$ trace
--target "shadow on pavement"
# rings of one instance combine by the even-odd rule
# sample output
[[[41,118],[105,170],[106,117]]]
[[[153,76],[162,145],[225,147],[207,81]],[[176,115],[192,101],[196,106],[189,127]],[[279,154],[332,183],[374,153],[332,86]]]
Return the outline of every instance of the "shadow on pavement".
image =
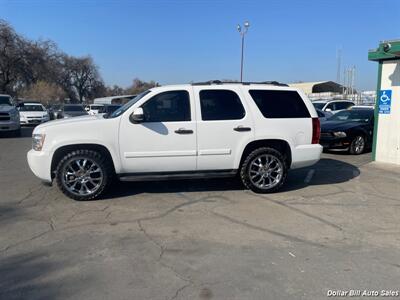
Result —
[[[167,193],[190,192],[224,191],[233,190],[245,190],[238,177],[233,178],[190,180],[157,181],[145,182],[117,182],[111,189],[102,199],[111,199],[120,197],[131,196],[142,193]],[[359,176],[360,172],[357,166],[338,160],[323,158],[316,164],[310,167],[289,171],[288,177],[286,183],[279,192],[297,190],[311,185],[322,185],[342,183],[350,180],[355,177]]]
[[[360,175],[360,171],[358,167],[352,164],[343,161],[327,158],[322,158],[318,163],[310,167],[293,170],[289,172],[287,181],[280,191],[289,191],[301,189],[307,187],[307,186],[336,184],[346,182]]]
[[[31,137],[34,127],[21,127],[21,135],[19,136],[15,136],[15,134],[11,132],[0,132],[0,138],[16,138],[14,139],[20,138],[24,138]]]
[[[72,284],[72,281],[76,284],[80,284],[74,280],[68,279],[64,276],[60,277],[60,272],[65,266],[65,262],[56,262],[50,259],[48,253],[37,253],[32,252],[24,254],[16,255],[1,258],[0,263],[0,299],[5,299],[9,300],[18,299],[28,299],[32,300],[47,299],[57,299],[60,295],[60,282]],[[66,296],[64,291],[63,297]]]

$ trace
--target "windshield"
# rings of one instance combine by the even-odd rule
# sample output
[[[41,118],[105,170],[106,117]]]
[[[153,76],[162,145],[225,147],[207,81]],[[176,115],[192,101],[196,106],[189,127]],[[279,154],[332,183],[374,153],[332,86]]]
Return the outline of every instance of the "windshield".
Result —
[[[0,105],[12,106],[11,99],[10,97],[6,96],[0,96]]]
[[[23,104],[25,105],[21,106],[20,106],[19,110],[22,111],[44,111],[43,106],[41,105]]]
[[[117,117],[121,115],[133,105],[142,98],[146,95],[152,91],[148,90],[139,94],[134,98],[121,107],[115,111],[110,115],[105,115],[106,118],[113,118]]]
[[[373,110],[363,109],[355,109],[353,110],[349,110],[338,112],[328,119],[330,121],[348,121],[363,122],[367,123],[368,122],[372,119],[374,111]]]
[[[316,109],[318,109],[322,110],[326,103],[312,103]]]
[[[69,105],[71,106],[66,106],[64,107],[64,111],[84,111],[84,110],[83,106],[77,105]]]

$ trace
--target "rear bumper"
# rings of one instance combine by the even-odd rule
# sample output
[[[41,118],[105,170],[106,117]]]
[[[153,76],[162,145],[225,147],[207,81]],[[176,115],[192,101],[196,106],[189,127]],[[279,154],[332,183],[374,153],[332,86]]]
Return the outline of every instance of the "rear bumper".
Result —
[[[28,163],[31,170],[34,174],[36,176],[42,180],[49,183],[52,182],[51,173],[51,156],[48,152],[44,151],[36,151],[32,149],[28,152],[27,157]]]
[[[0,132],[3,131],[15,131],[21,128],[19,122],[9,121],[0,121]]]
[[[291,169],[293,169],[305,167],[310,166],[318,162],[320,159],[323,148],[321,145],[317,144],[313,144],[309,145],[303,145],[295,147],[292,151],[292,160]]]

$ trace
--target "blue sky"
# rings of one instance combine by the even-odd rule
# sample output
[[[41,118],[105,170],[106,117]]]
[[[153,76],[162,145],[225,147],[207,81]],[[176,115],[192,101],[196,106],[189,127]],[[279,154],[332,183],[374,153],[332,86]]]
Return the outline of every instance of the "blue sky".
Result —
[[[263,1],[193,0],[150,0],[146,1],[122,0],[0,0],[0,17],[11,23],[17,31],[32,39],[44,38],[54,40],[62,50],[72,55],[80,56],[90,54],[98,65],[106,84],[128,86],[135,77],[147,80],[155,80],[163,84],[182,83],[213,79],[238,79],[240,74],[240,37],[236,29],[237,23],[249,20],[251,25],[246,38],[244,80],[251,81],[276,80],[284,82],[330,80],[336,80],[336,50],[342,47],[342,66],[356,65],[357,71],[356,85],[360,89],[375,89],[377,65],[367,60],[368,49],[375,48],[380,40],[400,38],[400,0],[267,0]]]

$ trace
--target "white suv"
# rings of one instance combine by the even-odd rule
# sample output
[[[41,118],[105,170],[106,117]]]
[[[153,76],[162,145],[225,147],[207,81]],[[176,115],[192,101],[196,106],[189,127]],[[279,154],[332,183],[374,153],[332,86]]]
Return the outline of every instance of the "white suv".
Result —
[[[44,181],[51,182],[54,178],[63,193],[76,200],[89,200],[97,197],[109,187],[113,178],[129,181],[215,177],[225,177],[239,175],[245,186],[256,192],[264,193],[278,190],[286,180],[288,170],[312,165],[320,159],[322,148],[319,144],[320,128],[317,114],[312,104],[301,91],[276,83],[224,83],[214,81],[203,83],[156,87],[140,94],[125,105],[109,115],[86,116],[48,122],[35,128],[33,135],[33,149],[28,152],[28,161],[33,173]]]

